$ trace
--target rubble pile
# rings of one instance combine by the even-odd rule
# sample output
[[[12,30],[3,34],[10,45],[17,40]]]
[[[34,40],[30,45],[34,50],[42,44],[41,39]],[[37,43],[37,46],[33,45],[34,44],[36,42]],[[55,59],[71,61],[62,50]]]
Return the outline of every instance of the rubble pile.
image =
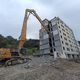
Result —
[[[53,57],[54,56],[43,56],[41,57],[31,57],[32,61],[28,62],[28,63],[16,65],[7,67],[4,67],[0,68],[0,80],[80,80],[80,63],[75,63],[75,62],[63,59],[58,59],[54,60]]]

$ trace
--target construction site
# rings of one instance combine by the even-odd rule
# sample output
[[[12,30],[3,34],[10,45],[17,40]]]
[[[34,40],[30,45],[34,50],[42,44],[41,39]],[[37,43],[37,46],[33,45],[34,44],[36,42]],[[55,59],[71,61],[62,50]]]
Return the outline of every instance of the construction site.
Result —
[[[0,80],[80,80],[80,44],[76,40],[73,32],[71,28],[66,25],[59,17],[55,17],[50,20],[46,19],[42,20],[38,14],[34,9],[26,9],[21,32],[18,43],[17,48],[9,49],[11,48],[0,48]],[[32,53],[35,53],[32,55],[23,55],[24,52],[20,51],[23,49],[23,46],[27,39],[26,37],[27,29],[27,22],[29,18],[30,15],[33,15],[38,20],[41,25],[41,29],[39,31],[39,50]]]

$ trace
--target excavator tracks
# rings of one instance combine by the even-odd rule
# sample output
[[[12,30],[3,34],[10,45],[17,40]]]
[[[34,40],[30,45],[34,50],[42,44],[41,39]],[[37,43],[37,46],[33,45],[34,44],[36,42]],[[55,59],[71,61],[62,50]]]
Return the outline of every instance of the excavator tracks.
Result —
[[[8,60],[4,63],[1,65],[0,66],[1,67],[3,67],[4,65],[4,67],[16,65],[26,63],[32,60],[29,58],[13,58],[9,60]]]

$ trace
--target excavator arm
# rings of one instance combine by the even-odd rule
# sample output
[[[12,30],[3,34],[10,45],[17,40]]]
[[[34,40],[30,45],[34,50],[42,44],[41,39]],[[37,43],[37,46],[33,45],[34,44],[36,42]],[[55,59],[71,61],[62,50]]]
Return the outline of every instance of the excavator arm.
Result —
[[[49,35],[50,35],[50,33],[47,28],[43,23],[41,19],[38,15],[35,10],[31,9],[26,9],[24,19],[22,29],[21,35],[19,39],[19,42],[18,49],[21,49],[22,48],[24,43],[25,43],[26,39],[26,35],[27,25],[27,21],[29,17],[30,14],[34,15],[38,20],[41,24],[44,30],[45,29],[46,30]]]
[[[35,16],[42,26],[40,27],[46,30],[48,34],[50,34],[49,30],[47,28],[42,21],[42,20],[39,16],[34,9],[26,9],[26,12],[28,12],[32,14],[34,16]]]
[[[24,43],[25,43],[26,39],[26,33],[27,25],[27,21],[29,17],[30,13],[28,14],[25,10],[25,14],[23,24],[21,34],[19,38],[19,42],[18,49],[21,49],[22,48]]]

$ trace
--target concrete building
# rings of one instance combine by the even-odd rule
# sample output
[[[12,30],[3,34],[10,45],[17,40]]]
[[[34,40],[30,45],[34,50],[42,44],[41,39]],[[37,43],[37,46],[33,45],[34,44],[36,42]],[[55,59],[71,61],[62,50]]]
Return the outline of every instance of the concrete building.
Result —
[[[79,50],[79,55],[80,53],[80,41],[77,41],[78,48]]]
[[[56,17],[51,20],[49,22],[47,19],[43,20],[43,22],[47,27],[51,33],[52,37],[50,39],[46,31],[44,31],[41,29],[39,33],[40,37],[40,48],[41,54],[50,54],[54,56],[54,58],[59,58],[57,57],[64,58],[78,58],[79,56],[79,52],[77,44],[77,40],[76,42],[73,32],[60,18]]]

